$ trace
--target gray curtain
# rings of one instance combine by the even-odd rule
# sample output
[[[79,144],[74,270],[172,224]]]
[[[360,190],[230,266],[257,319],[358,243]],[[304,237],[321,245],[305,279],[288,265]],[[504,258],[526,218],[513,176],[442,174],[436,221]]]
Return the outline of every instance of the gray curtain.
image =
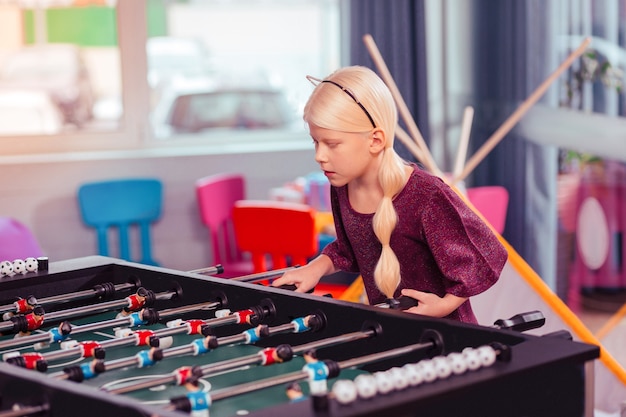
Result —
[[[546,78],[559,64],[552,66],[554,61],[551,57],[553,39],[548,29],[550,16],[549,3],[539,0],[514,1],[475,0],[473,17],[475,30],[474,37],[475,109],[472,141],[470,155],[477,150],[493,133]],[[471,178],[471,185],[503,185],[509,190],[510,200],[504,237],[529,264],[552,288],[556,289],[556,183],[558,163],[558,152],[556,148],[533,143],[520,136],[514,128],[475,170]],[[545,103],[555,100],[547,94],[539,101]]]
[[[426,62],[426,45],[423,0],[394,0],[390,1],[370,0],[350,0],[348,13],[349,19],[349,30],[346,35],[349,39],[349,56],[351,65],[362,65],[377,70],[363,41],[363,36],[368,34],[372,36],[409,110],[427,143],[430,136],[428,130]],[[415,161],[415,157],[397,140],[394,146],[400,155],[407,160]],[[407,130],[401,119],[399,124]]]

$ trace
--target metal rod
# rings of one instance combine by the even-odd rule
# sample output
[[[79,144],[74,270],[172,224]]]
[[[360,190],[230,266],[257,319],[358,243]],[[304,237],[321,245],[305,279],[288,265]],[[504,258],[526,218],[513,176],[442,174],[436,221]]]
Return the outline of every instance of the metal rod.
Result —
[[[238,277],[228,278],[231,280],[243,282],[257,282],[276,277],[283,274],[287,271],[297,268],[299,265],[295,266],[269,271],[252,274],[242,276]]]
[[[98,290],[94,289],[80,291],[66,294],[61,294],[43,298],[37,298],[37,304],[43,306],[56,303],[74,301],[82,299],[94,297],[98,295]],[[116,292],[122,290],[136,288],[136,285],[131,283],[126,283],[122,284],[118,284],[113,287]],[[14,303],[13,303],[0,306],[0,312],[10,312],[14,307]]]
[[[92,314],[111,310],[115,308],[127,306],[128,302],[127,299],[122,299],[118,300],[114,300],[107,302],[64,310],[47,313],[44,316],[47,321],[63,318],[64,319],[72,317],[81,316],[85,314]],[[169,300],[178,294],[174,291],[169,291],[155,294],[155,300]]]
[[[193,273],[205,275],[214,275],[219,274],[224,272],[224,267],[220,264],[217,265],[193,270],[187,272],[189,273]]]

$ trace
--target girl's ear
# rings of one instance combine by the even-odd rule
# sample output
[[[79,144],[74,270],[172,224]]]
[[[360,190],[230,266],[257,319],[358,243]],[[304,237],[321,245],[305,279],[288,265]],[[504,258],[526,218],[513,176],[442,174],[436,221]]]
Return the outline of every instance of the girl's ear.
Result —
[[[387,142],[385,132],[381,129],[377,128],[371,132],[370,147],[371,152],[376,154],[384,150]]]

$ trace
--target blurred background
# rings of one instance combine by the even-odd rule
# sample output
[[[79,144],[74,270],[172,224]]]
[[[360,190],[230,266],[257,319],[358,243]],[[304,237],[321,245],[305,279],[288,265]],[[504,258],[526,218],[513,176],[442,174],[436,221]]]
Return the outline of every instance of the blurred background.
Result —
[[[32,230],[51,261],[95,254],[94,234],[81,223],[76,201],[76,188],[85,181],[128,176],[155,176],[165,183],[165,206],[162,220],[155,226],[155,255],[165,267],[189,270],[211,265],[209,244],[197,212],[193,184],[196,179],[213,173],[240,172],[246,176],[248,198],[267,198],[271,190],[316,171],[311,142],[300,117],[311,87],[304,75],[323,77],[343,65],[358,64],[376,68],[361,39],[366,33],[373,36],[440,170],[452,172],[460,146],[463,111],[469,105],[475,110],[467,154],[472,155],[534,90],[589,36],[592,44],[555,82],[485,160],[462,181],[465,187],[496,185],[506,187],[510,197],[503,236],[551,288],[595,329],[626,303],[626,244],[626,138],[624,78],[626,63],[626,1],[615,0],[219,0],[0,0],[0,191],[3,215],[17,218]],[[396,146],[405,159],[416,159],[398,140]]]

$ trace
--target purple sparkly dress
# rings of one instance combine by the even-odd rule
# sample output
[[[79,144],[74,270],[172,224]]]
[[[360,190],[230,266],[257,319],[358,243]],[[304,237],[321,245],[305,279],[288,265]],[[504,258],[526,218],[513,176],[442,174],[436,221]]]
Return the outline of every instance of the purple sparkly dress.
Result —
[[[507,251],[489,228],[460,198],[455,192],[439,178],[424,171],[414,165],[414,170],[404,188],[392,201],[400,219],[391,236],[391,246],[400,262],[401,282],[394,296],[399,298],[401,289],[407,288],[434,293],[442,297],[447,293],[462,297],[470,297],[485,291],[497,281],[507,259]],[[329,256],[337,270],[361,273],[370,304],[382,303],[386,298],[375,285],[373,274],[381,252],[381,245],[373,232],[372,223],[373,214],[364,214],[354,211],[349,203],[347,186],[331,188],[331,200],[337,239],[325,247],[322,253]],[[472,323],[477,323],[469,299],[446,318]]]

